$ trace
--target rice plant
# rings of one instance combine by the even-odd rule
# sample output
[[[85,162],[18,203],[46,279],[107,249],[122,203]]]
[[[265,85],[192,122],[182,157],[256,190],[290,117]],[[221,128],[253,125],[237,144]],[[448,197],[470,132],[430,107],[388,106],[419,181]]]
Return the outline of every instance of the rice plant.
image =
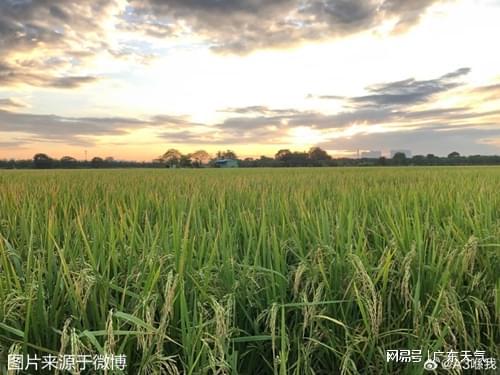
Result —
[[[0,373],[7,373],[8,353],[126,354],[128,374],[423,374],[423,367],[386,362],[386,349],[456,350],[482,350],[498,358],[500,311],[500,168],[440,168],[192,170],[5,171],[0,173]]]

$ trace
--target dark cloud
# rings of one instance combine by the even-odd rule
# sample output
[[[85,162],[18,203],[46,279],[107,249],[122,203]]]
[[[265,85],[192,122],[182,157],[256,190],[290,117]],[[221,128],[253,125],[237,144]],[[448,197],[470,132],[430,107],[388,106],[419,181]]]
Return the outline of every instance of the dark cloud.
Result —
[[[52,115],[47,115],[20,113],[12,112],[4,110],[0,110],[0,134],[17,133],[28,135],[28,139],[32,142],[48,141],[72,144],[93,144],[93,137],[109,135],[125,135],[138,128],[159,125],[156,122],[144,121],[138,119],[115,117],[105,118],[79,117],[67,117]]]
[[[310,121],[311,126],[318,128],[342,128],[354,124],[385,124],[397,121],[401,122],[428,121],[438,119],[461,119],[481,117],[478,113],[474,113],[471,109],[466,107],[454,108],[436,108],[428,110],[415,110],[412,106],[428,103],[437,95],[449,91],[462,85],[460,78],[470,73],[470,68],[461,68],[436,78],[427,80],[417,80],[413,78],[392,82],[375,84],[366,88],[368,95],[349,97],[331,95],[309,96],[324,99],[344,100],[344,110],[334,115],[327,116],[319,114],[302,115],[298,117],[300,124]],[[289,123],[294,124],[295,118]],[[496,113],[488,113],[492,115]]]
[[[73,88],[82,84],[94,82],[96,77],[84,77],[72,73],[83,63],[107,46],[103,23],[115,6],[115,0],[80,1],[62,0],[57,1],[45,0],[27,1],[13,0],[0,0],[0,84],[4,86],[24,84],[36,86],[50,86],[60,88]],[[19,57],[19,53],[29,53],[36,50],[43,53],[35,60],[24,61]],[[63,67],[65,73],[60,73]]]
[[[173,130],[161,132],[159,137],[171,143],[194,144],[214,144],[218,145],[231,144],[270,144],[279,143],[281,137],[286,136],[286,129],[283,128],[270,131],[264,128],[257,128],[246,130],[233,131],[224,130],[216,126],[207,127],[203,133],[195,132],[190,130],[180,131]]]
[[[263,106],[255,106],[253,107],[233,108],[230,112],[238,114],[245,114],[248,116],[236,116],[228,118],[216,126],[225,131],[232,131],[237,132],[261,129],[288,129],[305,126],[313,128],[318,128],[339,129],[349,125],[357,121],[379,117],[387,118],[389,116],[384,112],[383,114],[372,110],[362,111],[354,113],[348,112],[331,115],[313,111],[301,111],[289,109],[274,109]]]
[[[145,120],[136,118],[124,117],[69,117],[53,115],[13,112],[8,110],[0,109],[0,137],[14,133],[19,134],[24,134],[23,138],[15,138],[27,142],[57,142],[78,145],[94,145],[98,136],[120,136],[129,134],[136,130],[151,127],[167,132],[183,126],[191,128],[198,126],[206,127],[210,125],[196,123],[183,116],[157,115]]]
[[[154,123],[163,125],[164,126],[170,126],[178,128],[180,127],[195,126],[204,126],[206,125],[192,122],[188,116],[183,116],[161,115],[155,115],[151,119]]]
[[[87,0],[80,1],[62,0],[55,2],[51,0],[22,1],[14,0],[1,0],[0,5],[0,49],[3,53],[10,49],[21,50],[29,50],[44,45],[52,45],[67,46],[70,41],[88,41],[90,37],[94,37],[100,34],[102,29],[101,21],[108,15],[109,11],[114,5],[115,0],[99,0],[95,1]]]
[[[469,73],[471,68],[462,68],[437,78],[429,80],[421,80],[409,79],[388,83],[374,85],[367,88],[369,95],[355,97],[349,100],[354,104],[360,106],[396,106],[418,104],[428,101],[433,95],[447,91],[457,87],[463,84],[456,79]]]
[[[245,53],[258,49],[282,47],[346,35],[369,29],[390,18],[408,26],[414,25],[428,6],[440,0],[415,1],[375,0],[139,0],[129,0],[125,7],[117,0],[0,0],[0,85],[7,86],[23,84],[35,86],[49,86],[62,89],[68,89],[95,82],[98,78],[81,74],[81,66],[103,51],[117,58],[126,58],[144,65],[156,57],[156,53],[143,46],[135,46],[132,40],[119,42],[118,46],[109,42],[106,27],[112,21],[118,30],[160,38],[173,38],[194,33],[210,45],[213,50],[226,53]],[[41,52],[36,60],[24,61],[19,59],[19,53],[35,51]]]
[[[376,84],[366,88],[367,95],[352,97],[347,97],[336,95],[315,95],[309,94],[306,98],[315,98],[329,100],[344,100],[348,107],[352,108],[358,111],[366,111],[370,109],[373,113],[380,112],[380,108],[387,112],[386,108],[401,108],[424,103],[429,101],[433,96],[453,89],[463,85],[459,79],[468,74],[472,70],[469,68],[461,68],[436,78],[427,80],[417,80],[413,78],[393,82]],[[484,90],[489,89],[493,90],[495,88],[485,86]]]
[[[397,23],[395,29],[396,32],[404,31],[418,22],[424,12],[422,12],[437,1],[431,0],[384,0],[381,5],[381,11],[391,15],[397,15]]]
[[[408,28],[416,23],[428,7],[439,0],[417,0],[413,1],[393,0],[222,0],[151,0],[145,1],[131,0],[129,9],[124,19],[135,28],[146,30],[150,29],[152,20],[164,26],[166,36],[179,19],[186,22],[188,27],[211,43],[213,49],[220,52],[245,53],[256,49],[282,47],[309,41],[316,41],[366,30],[379,25],[387,19],[395,19],[398,23],[398,29]]]
[[[67,77],[62,77],[51,80],[48,86],[59,88],[74,88],[88,83],[95,82],[99,78],[90,76],[71,76]]]
[[[42,64],[37,64],[36,67],[22,62],[15,65],[2,64],[0,61],[0,85],[5,86],[16,85],[20,84],[44,87],[65,88],[75,88],[98,80],[98,77],[86,76],[59,76],[49,71],[44,71]]]

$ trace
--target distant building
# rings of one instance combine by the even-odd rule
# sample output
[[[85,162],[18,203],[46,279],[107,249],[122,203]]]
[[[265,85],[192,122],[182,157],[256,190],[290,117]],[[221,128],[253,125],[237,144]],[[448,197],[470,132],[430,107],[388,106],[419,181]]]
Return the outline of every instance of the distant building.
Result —
[[[362,152],[361,154],[361,158],[377,159],[381,157],[382,155],[381,151],[369,150],[371,151]]]
[[[237,168],[239,165],[237,160],[233,159],[218,159],[220,160],[216,160],[215,163],[216,167],[223,168]]]
[[[412,157],[412,153],[411,150],[403,149],[399,150],[391,150],[390,152],[391,158],[393,158],[395,154],[399,153],[403,153],[407,158],[411,158]]]

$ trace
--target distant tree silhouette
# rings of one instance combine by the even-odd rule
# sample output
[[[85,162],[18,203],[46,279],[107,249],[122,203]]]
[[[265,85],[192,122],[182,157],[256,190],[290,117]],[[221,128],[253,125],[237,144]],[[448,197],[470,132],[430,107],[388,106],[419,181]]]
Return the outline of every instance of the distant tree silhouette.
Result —
[[[392,159],[395,165],[405,165],[407,162],[407,158],[404,152],[396,152]]]
[[[414,155],[411,160],[412,160],[412,163],[416,165],[424,165],[426,164],[426,160],[425,156],[421,155]]]
[[[308,153],[309,159],[310,159],[314,161],[325,161],[331,159],[327,152],[319,147],[311,147]]]
[[[278,160],[283,161],[287,161],[289,160],[292,153],[289,149],[280,149],[275,155],[275,159]]]
[[[189,155],[189,157],[193,166],[198,167],[202,166],[203,164],[207,164],[210,160],[210,155],[204,150],[198,150],[193,153]]]
[[[38,153],[34,155],[33,160],[34,167],[40,169],[44,169],[51,168],[53,164],[53,160],[46,154],[42,153]]]
[[[160,158],[166,165],[167,167],[171,167],[178,166],[180,162],[182,155],[177,149],[168,149]]]
[[[184,168],[188,167],[192,167],[192,162],[189,156],[187,155],[181,155],[180,159],[179,160],[179,166]]]
[[[101,157],[97,157],[97,156],[91,159],[91,166],[94,168],[100,168],[104,166],[104,161]]]
[[[309,154],[306,152],[293,152],[291,156],[290,157],[290,165],[293,166],[307,166],[309,163]]]
[[[237,159],[237,156],[235,152],[229,149],[225,151],[218,151],[216,154],[217,159]]]
[[[71,168],[76,166],[77,165],[77,161],[74,157],[70,156],[64,156],[60,159],[60,163],[63,168]]]
[[[440,157],[433,154],[427,154],[426,156],[418,155],[409,158],[403,153],[397,153],[390,160],[383,157],[377,159],[331,158],[322,148],[314,147],[307,152],[293,151],[286,149],[282,149],[277,152],[274,157],[262,156],[258,158],[245,158],[239,161],[240,167],[295,167],[328,166],[332,167],[353,166],[418,165],[428,166],[441,165],[500,165],[500,155],[475,155],[463,156],[455,151],[444,157]],[[202,160],[207,160],[211,157],[203,150],[199,150],[191,154],[183,155],[176,149],[170,149],[164,154],[151,162],[142,162],[118,160],[108,157],[104,160],[100,157],[94,157],[90,162],[77,160],[71,156],[65,156],[58,160],[54,160],[44,153],[37,153],[32,159],[18,160],[0,160],[0,169],[61,168],[99,168],[103,167],[110,168],[155,168],[167,166],[198,167]],[[230,149],[217,152],[217,158],[232,158],[237,159],[236,153]],[[208,161],[207,166],[214,167],[216,158]]]

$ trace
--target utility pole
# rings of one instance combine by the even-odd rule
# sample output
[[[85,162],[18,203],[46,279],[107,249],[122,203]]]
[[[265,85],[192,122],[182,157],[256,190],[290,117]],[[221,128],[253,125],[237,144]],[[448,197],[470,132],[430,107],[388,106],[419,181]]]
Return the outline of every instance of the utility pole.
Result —
[[[85,162],[87,162],[87,150],[84,151],[85,157]]]

